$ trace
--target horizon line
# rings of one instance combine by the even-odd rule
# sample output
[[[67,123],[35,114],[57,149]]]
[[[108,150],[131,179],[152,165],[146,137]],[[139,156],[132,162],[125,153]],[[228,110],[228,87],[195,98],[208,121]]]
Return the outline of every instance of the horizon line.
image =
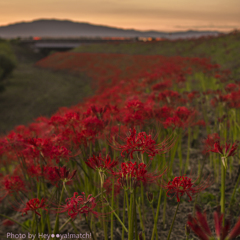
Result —
[[[222,26],[200,26],[198,27],[194,26],[190,27],[184,26],[175,26],[175,28],[185,28],[185,30],[180,30],[182,29],[169,31],[151,29],[145,30],[139,30],[135,28],[126,28],[111,26],[102,24],[86,22],[83,21],[83,22],[67,19],[53,18],[36,18],[38,19],[28,20],[20,20],[16,22],[5,24],[7,25],[0,25],[0,27],[7,27],[13,25],[24,23],[30,23],[38,21],[66,21],[74,23],[81,23],[98,26],[112,28],[123,30],[129,30],[141,32],[162,32],[166,33],[179,32],[195,31],[202,32],[214,32],[225,33],[229,32],[229,33],[235,30],[239,30],[239,29],[232,27],[231,30],[216,30],[220,28],[226,28]],[[199,28],[204,28],[204,30],[200,30]]]

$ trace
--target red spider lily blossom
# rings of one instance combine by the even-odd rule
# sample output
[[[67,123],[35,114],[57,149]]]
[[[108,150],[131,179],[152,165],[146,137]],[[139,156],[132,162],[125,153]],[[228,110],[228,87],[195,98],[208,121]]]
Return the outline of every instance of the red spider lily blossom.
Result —
[[[69,159],[70,155],[70,151],[64,146],[56,145],[53,144],[53,139],[47,138],[48,139],[36,138],[25,138],[18,136],[18,138],[11,140],[14,147],[13,150],[16,151],[17,155],[22,157],[29,158],[35,158],[40,159],[40,156],[47,160],[52,161],[50,160],[55,159],[56,163],[59,163],[61,158],[68,159]]]
[[[172,83],[171,79],[168,79],[164,81],[156,84],[152,86],[152,90],[155,91],[162,91],[168,89],[172,87]]]
[[[99,170],[103,172],[107,170],[107,169],[111,171],[112,171],[113,168],[118,165],[118,161],[112,160],[111,162],[111,158],[108,154],[105,158],[102,158],[101,153],[97,156],[94,155],[86,161],[84,162],[86,163],[88,167],[92,168],[94,170]]]
[[[218,153],[223,156],[222,157],[226,158],[235,155],[238,147],[238,141],[236,141],[232,144],[228,143],[226,143],[222,145],[220,145],[220,138],[217,133],[212,134],[208,135],[208,137],[205,141],[205,148],[204,152],[211,152]]]
[[[129,133],[131,133],[127,135],[126,141],[125,139],[126,144],[120,144],[115,140],[113,140],[113,144],[112,147],[118,150],[121,150],[121,156],[124,157],[124,151],[128,154],[130,154],[130,158],[133,159],[133,153],[136,152],[140,152],[143,154],[145,151],[151,159],[157,154],[164,153],[168,152],[170,148],[174,145],[175,141],[174,137],[169,137],[165,139],[160,143],[158,144],[154,139],[153,141],[152,137],[150,133],[148,136],[146,132],[141,132],[137,134],[135,127],[134,129],[130,129]]]
[[[215,212],[214,211],[215,232],[217,239],[224,240],[231,240],[236,238],[240,233],[240,217],[237,222],[231,231],[228,233],[230,229],[230,220],[228,219],[225,220],[225,224],[223,227],[223,214],[220,213],[220,208],[219,206]],[[200,208],[196,205],[196,217],[194,218],[190,215],[188,216],[188,220],[187,224],[194,233],[202,240],[209,240],[214,239],[213,235],[207,222],[207,219],[206,214],[201,212]]]
[[[26,203],[26,207],[20,211],[23,213],[21,214],[25,213],[26,215],[28,211],[32,211],[36,213],[37,215],[41,216],[41,214],[36,211],[39,209],[43,209],[47,211],[49,211],[45,208],[47,207],[46,203],[46,199],[42,199],[41,201],[41,203],[39,199],[35,198],[30,200]]]
[[[237,84],[231,83],[225,86],[225,90],[228,92],[230,92],[238,90],[239,86]]]
[[[135,163],[129,162],[125,162],[121,164],[121,168],[119,172],[114,172],[113,175],[118,178],[117,179],[118,183],[120,184],[123,189],[127,190],[129,189],[130,191],[141,185],[141,182],[145,185],[156,182],[165,172],[161,174],[157,173],[148,173],[147,169],[146,168],[147,166],[143,163],[138,164],[136,161]]]
[[[86,132],[87,135],[91,136],[96,135],[105,128],[108,123],[108,121],[105,121],[100,119],[96,116],[90,116],[83,119],[81,123],[82,123],[83,131]]]
[[[174,130],[176,127],[181,128],[185,128],[191,125],[192,125],[194,119],[196,115],[196,111],[192,109],[190,111],[188,108],[184,107],[178,107],[175,111],[173,116],[171,117],[165,118],[167,119],[163,122],[164,128],[172,127]]]
[[[143,124],[144,120],[147,118],[148,112],[144,104],[145,103],[143,103],[137,99],[133,99],[126,102],[125,107],[122,111],[123,117],[123,122],[130,125],[130,126],[139,125]]]
[[[11,194],[15,193],[19,194],[20,191],[25,192],[27,191],[25,187],[25,183],[23,181],[20,176],[5,176],[2,182],[3,187],[3,191],[5,191],[5,195],[0,199],[0,201],[4,199],[7,195],[13,195]]]
[[[206,126],[206,122],[204,120],[200,120],[198,121],[194,123],[193,122],[193,126],[201,126],[205,127]]]
[[[171,103],[172,104],[176,103],[177,101],[179,102],[181,98],[180,94],[178,92],[170,90],[166,90],[164,91],[160,93],[159,92],[158,99],[159,101],[163,101],[169,104]]]
[[[72,179],[76,174],[77,170],[74,170],[70,175],[70,171],[66,169],[66,166],[61,167],[59,170],[56,166],[55,168],[55,171],[59,177],[59,178],[65,182],[72,180]]]
[[[208,187],[210,185],[209,178],[205,181],[201,183],[200,183],[196,186],[193,185],[198,181],[198,177],[193,183],[192,180],[192,179],[183,175],[183,176],[176,177],[171,181],[169,181],[167,185],[165,184],[161,186],[166,189],[167,189],[167,196],[169,197],[168,193],[169,194],[175,194],[173,195],[177,197],[177,202],[180,202],[180,198],[186,193],[189,198],[189,202],[192,201],[192,197],[196,194],[202,191]]]
[[[83,194],[78,196],[78,194],[76,191],[73,196],[74,197],[68,198],[66,200],[66,204],[62,206],[61,207],[59,213],[67,212],[68,214],[71,218],[75,218],[77,215],[93,213],[96,217],[100,214],[93,210],[96,206],[96,199],[90,195],[86,198],[84,192],[81,193]]]
[[[8,219],[4,219],[6,220],[2,221],[2,225],[5,226],[12,226],[16,223]]]

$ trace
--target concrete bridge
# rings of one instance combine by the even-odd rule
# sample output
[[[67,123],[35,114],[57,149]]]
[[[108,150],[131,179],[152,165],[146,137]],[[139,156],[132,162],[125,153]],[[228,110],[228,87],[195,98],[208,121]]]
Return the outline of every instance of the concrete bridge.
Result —
[[[56,38],[45,38],[33,37],[35,38],[27,39],[22,39],[20,40],[21,44],[27,45],[31,47],[34,51],[44,53],[42,54],[47,55],[52,51],[67,51],[82,45],[86,45],[100,43],[104,44],[109,43],[131,42],[133,42],[139,40],[136,38],[68,38],[64,39]]]

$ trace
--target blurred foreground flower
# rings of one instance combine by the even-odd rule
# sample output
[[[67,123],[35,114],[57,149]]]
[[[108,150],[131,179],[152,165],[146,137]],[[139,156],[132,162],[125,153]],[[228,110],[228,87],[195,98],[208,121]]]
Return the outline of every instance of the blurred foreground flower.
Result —
[[[11,226],[15,224],[14,222],[8,219],[4,219],[6,220],[2,221],[2,225],[5,226]]]
[[[201,212],[200,208],[196,205],[196,217],[194,218],[190,215],[188,216],[188,220],[187,224],[194,233],[202,240],[210,240],[215,239],[213,235],[207,222],[207,219],[206,214]],[[217,239],[224,240],[228,240],[235,239],[240,233],[240,217],[237,222],[231,231],[228,233],[230,229],[230,221],[228,218],[225,222],[225,224],[223,227],[223,214],[220,214],[220,208],[219,206],[215,212],[214,211],[215,232]]]

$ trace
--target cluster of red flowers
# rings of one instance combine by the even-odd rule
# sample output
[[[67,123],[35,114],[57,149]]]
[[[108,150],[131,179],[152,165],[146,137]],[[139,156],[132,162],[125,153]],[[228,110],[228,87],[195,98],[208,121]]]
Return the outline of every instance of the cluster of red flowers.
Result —
[[[76,218],[77,215],[87,214],[91,213],[95,215],[96,216],[98,216],[98,214],[94,209],[96,206],[96,202],[95,198],[90,195],[86,198],[84,192],[82,192],[82,195],[79,195],[76,191],[73,196],[73,197],[66,199],[66,204],[62,206],[58,210],[59,213],[67,212],[70,217],[72,218]]]
[[[204,71],[206,75],[212,76],[217,75],[220,80],[224,73],[219,70],[219,66],[211,63],[208,59],[174,57],[170,58],[159,56],[135,56],[115,54],[84,54],[67,52],[69,53],[56,53],[38,62],[38,66],[54,69],[62,69],[76,71],[86,71],[88,75],[92,77],[99,86],[96,95],[88,99],[84,103],[68,108],[62,108],[50,118],[41,117],[28,126],[18,126],[6,136],[0,139],[0,158],[4,168],[8,164],[12,164],[14,170],[5,168],[9,174],[5,176],[0,176],[3,194],[1,200],[9,196],[27,193],[34,188],[36,182],[41,178],[46,182],[57,186],[60,181],[66,182],[71,181],[76,174],[76,169],[67,170],[65,165],[70,161],[75,161],[71,166],[79,166],[85,171],[80,162],[83,158],[88,167],[108,175],[103,185],[109,194],[113,177],[117,195],[120,191],[120,187],[132,190],[141,185],[157,184],[160,178],[160,186],[167,189],[167,194],[176,196],[178,203],[186,193],[190,202],[194,195],[209,186],[209,179],[196,185],[197,180],[193,182],[191,178],[184,176],[175,177],[172,181],[164,184],[161,178],[163,173],[149,171],[149,167],[156,155],[168,152],[175,143],[174,130],[202,126],[209,123],[203,121],[199,111],[199,100],[205,100],[214,93],[217,97],[212,101],[215,105],[220,102],[225,102],[232,108],[240,107],[239,88],[239,84],[226,86],[227,95],[219,91],[207,91],[203,94],[196,91],[179,93],[173,85],[180,89],[185,86],[187,77],[195,71]],[[58,209],[59,214],[67,212],[70,217],[74,218],[78,215],[92,213],[97,217],[96,206],[96,199],[90,195],[86,198],[83,192],[80,196],[76,191],[72,197],[67,199],[65,204]],[[218,135],[208,137],[206,152],[212,151],[227,156],[232,156],[236,153],[237,143],[220,145]],[[40,216],[38,209],[47,210],[46,200],[34,198],[30,200],[22,211],[24,213],[31,211]],[[114,159],[113,149],[120,151],[122,159]],[[106,146],[106,139],[110,139],[111,146]],[[32,179],[27,186],[28,179]],[[189,107],[191,102],[194,107]],[[79,178],[83,176],[79,173]]]

